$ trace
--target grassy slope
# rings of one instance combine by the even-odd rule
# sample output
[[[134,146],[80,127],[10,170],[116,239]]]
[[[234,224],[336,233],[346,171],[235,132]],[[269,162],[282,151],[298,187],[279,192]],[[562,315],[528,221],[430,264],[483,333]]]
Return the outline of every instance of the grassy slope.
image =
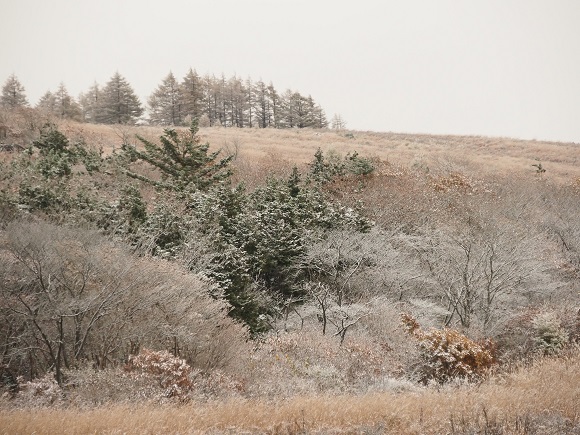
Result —
[[[271,401],[238,399],[226,401],[163,407],[148,405],[134,407],[118,405],[87,410],[69,409],[65,410],[51,409],[3,412],[0,416],[0,427],[3,433],[52,433],[67,434],[90,433],[368,433],[416,434],[421,433],[505,433],[524,434],[531,433],[554,434],[577,433],[580,423],[580,359],[577,351],[565,358],[544,360],[529,367],[523,367],[508,376],[492,378],[480,385],[467,387],[449,387],[439,390],[429,389],[407,394],[381,393],[358,396],[324,396],[296,397],[281,401]]]
[[[356,151],[361,155],[374,157],[405,167],[417,167],[433,171],[466,170],[483,175],[530,176],[536,169],[530,165],[540,163],[547,169],[545,176],[552,181],[567,184],[580,178],[580,144],[533,141],[525,141],[506,138],[493,138],[474,136],[444,136],[344,131],[339,132],[328,130],[296,130],[211,128],[202,128],[199,133],[203,141],[231,152],[238,150],[239,157],[247,166],[262,163],[290,162],[299,164],[311,161],[315,152],[320,147],[324,152],[334,151],[342,155]],[[124,137],[136,144],[135,133],[155,140],[163,131],[158,127],[121,127],[68,123],[62,126],[63,131],[68,137],[83,136],[87,142],[103,149],[106,154],[121,147]]]
[[[526,433],[526,426],[537,428],[544,424],[550,426],[543,433],[565,433],[570,424],[578,428],[580,395],[580,359],[577,351],[565,360],[546,360],[533,367],[523,368],[506,378],[494,378],[477,387],[466,387],[455,391],[429,389],[412,393],[330,397],[298,397],[278,402],[239,399],[225,402],[161,408],[145,405],[136,409],[120,406],[85,411],[71,410],[3,411],[0,415],[0,433],[147,433],[191,433],[210,430],[237,432],[242,430],[277,433],[323,432],[333,430],[359,432],[366,428],[367,433],[443,433],[502,428],[509,433]],[[539,178],[532,165],[540,161],[547,171],[541,178],[555,184],[580,185],[580,145],[494,138],[415,135],[384,133],[299,130],[249,130],[206,128],[200,131],[203,140],[230,152],[237,151],[238,178],[250,185],[268,173],[288,168],[288,163],[304,164],[310,160],[318,147],[341,154],[356,151],[365,156],[373,156],[405,168],[415,168],[436,176],[457,172],[480,178],[510,177],[530,180]],[[63,123],[60,130],[72,139],[82,136],[91,145],[99,147],[107,154],[120,147],[124,139],[136,143],[135,133],[155,140],[163,130],[155,127],[118,127]]]

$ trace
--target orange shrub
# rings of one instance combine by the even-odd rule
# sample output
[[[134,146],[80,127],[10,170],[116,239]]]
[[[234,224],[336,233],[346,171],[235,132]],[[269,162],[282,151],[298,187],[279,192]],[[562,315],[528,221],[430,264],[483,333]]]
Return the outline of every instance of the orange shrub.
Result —
[[[424,364],[421,370],[421,381],[425,383],[431,380],[443,383],[454,378],[460,378],[471,380],[479,378],[495,363],[493,343],[490,339],[478,344],[456,330],[449,328],[438,329],[432,328],[427,331],[423,331],[417,321],[409,314],[401,313],[402,321],[408,332],[417,339],[423,352]]]

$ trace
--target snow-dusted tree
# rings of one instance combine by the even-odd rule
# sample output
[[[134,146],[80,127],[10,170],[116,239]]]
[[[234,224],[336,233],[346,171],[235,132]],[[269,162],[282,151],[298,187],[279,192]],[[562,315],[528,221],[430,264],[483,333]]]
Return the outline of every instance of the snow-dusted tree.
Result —
[[[78,120],[82,119],[81,118],[81,109],[79,105],[75,100],[68,92],[63,82],[61,82],[57,90],[54,95],[55,99],[55,105],[56,115],[62,118]]]
[[[255,97],[254,101],[255,105],[255,112],[258,125],[261,128],[265,128],[269,126],[271,118],[270,104],[269,100],[268,89],[262,80],[260,80],[255,84],[254,93]]]
[[[44,94],[39,101],[36,107],[56,116],[63,119],[69,119],[80,120],[82,119],[81,108],[74,98],[70,96],[64,84],[61,82],[57,91],[53,93],[49,91]]]
[[[280,97],[278,93],[271,82],[270,82],[268,86],[268,94],[270,99],[271,105],[271,114],[272,118],[270,124],[270,126],[277,128],[281,127],[280,117],[281,119],[281,101]]]
[[[122,147],[132,161],[140,160],[147,163],[160,171],[161,180],[150,178],[129,170],[125,173],[131,177],[171,191],[183,192],[187,188],[194,190],[205,190],[228,179],[232,173],[229,166],[233,156],[228,156],[218,160],[221,150],[209,152],[209,143],[202,144],[200,138],[197,134],[198,130],[197,120],[193,120],[189,132],[178,132],[172,129],[166,129],[164,135],[160,137],[161,144],[157,144],[142,137],[137,136],[144,146],[145,150],[141,151],[127,144]]]
[[[181,100],[180,105],[181,113],[180,115],[182,120],[188,117],[191,119],[199,119],[203,114],[203,97],[204,93],[201,79],[195,70],[190,69],[179,86],[181,89],[180,96]]]
[[[332,129],[341,130],[346,128],[346,123],[340,114],[334,114],[334,115],[331,121],[331,127]]]
[[[157,88],[151,95],[148,100],[149,109],[151,122],[155,124],[166,125],[181,125],[181,90],[179,84],[171,71],[163,80],[161,84]]]
[[[326,116],[323,110],[320,105],[316,103],[310,95],[305,100],[306,105],[305,122],[306,127],[317,128],[324,128],[328,127],[328,121],[326,120]]]
[[[130,84],[117,71],[105,86],[102,92],[102,109],[97,121],[107,124],[121,124],[134,123],[138,117],[143,114],[143,109],[139,100]]]
[[[28,102],[25,93],[25,89],[16,76],[13,74],[8,77],[2,89],[2,93],[0,96],[0,106],[4,108],[14,108],[19,107],[28,106]]]
[[[227,94],[227,98],[229,101],[228,107],[229,111],[229,125],[242,128],[246,125],[247,103],[247,93],[244,85],[241,79],[234,76],[228,81],[227,86],[228,91]]]
[[[89,122],[94,123],[100,122],[100,117],[102,113],[102,107],[101,109],[102,101],[101,102],[102,95],[102,91],[96,81],[89,89],[87,92],[80,94],[78,99],[81,107],[82,112],[82,116],[85,122]]]
[[[51,114],[55,112],[56,104],[56,100],[55,96],[51,91],[47,91],[40,99],[36,106],[36,108],[44,111]]]
[[[247,113],[246,111],[247,126],[251,128],[254,126],[253,118],[254,114],[254,102],[255,100],[254,85],[250,77],[248,77],[245,82],[245,87],[244,87],[246,94],[245,96],[246,100]]]

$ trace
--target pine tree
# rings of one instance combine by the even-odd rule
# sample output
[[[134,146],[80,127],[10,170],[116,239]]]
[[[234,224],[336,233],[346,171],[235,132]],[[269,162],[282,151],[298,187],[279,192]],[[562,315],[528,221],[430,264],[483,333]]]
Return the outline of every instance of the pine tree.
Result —
[[[271,81],[268,87],[268,93],[271,103],[271,118],[269,124],[270,126],[274,126],[276,128],[281,128],[281,107],[282,105],[280,97],[273,85]]]
[[[180,192],[186,189],[199,190],[205,190],[213,185],[230,178],[231,172],[228,166],[234,156],[229,156],[217,161],[220,151],[209,153],[209,143],[201,144],[197,134],[198,130],[197,120],[194,120],[189,131],[185,135],[172,129],[166,129],[164,135],[160,137],[161,145],[156,144],[140,136],[136,136],[144,144],[145,150],[140,151],[126,144],[122,147],[132,161],[141,160],[161,171],[161,181],[154,180],[127,169],[127,175],[154,185],[158,187]]]
[[[56,110],[56,97],[51,91],[47,91],[40,99],[36,106],[36,108],[41,110],[47,113],[53,114]]]
[[[245,84],[245,88],[246,96],[245,94],[247,111],[246,113],[247,127],[252,128],[254,124],[253,120],[254,114],[254,103],[255,99],[254,88],[251,78],[247,77]]]
[[[61,82],[58,89],[54,95],[55,100],[55,104],[54,113],[61,118],[68,119],[81,120],[81,109],[79,105],[74,98],[70,96],[64,84]]]
[[[14,74],[10,75],[2,88],[2,94],[0,97],[0,106],[4,108],[8,108],[10,109],[20,107],[28,106],[28,102],[25,93],[25,89]]]
[[[190,120],[195,119],[200,119],[204,112],[203,103],[203,96],[204,94],[202,81],[196,71],[190,68],[180,85],[181,89],[180,95],[181,99],[180,106],[181,112],[180,117],[184,121],[188,116]]]
[[[150,110],[150,119],[152,123],[163,125],[180,125],[182,121],[181,116],[182,113],[181,106],[182,99],[180,86],[171,71],[149,98],[148,102]]]
[[[102,98],[102,92],[98,84],[95,82],[86,93],[82,93],[79,97],[79,103],[81,107],[82,117],[85,122],[98,123],[102,118],[102,112],[103,114],[101,96]]]
[[[117,71],[105,86],[102,93],[102,103],[98,121],[107,124],[121,124],[134,123],[138,117],[144,113],[140,102],[129,83]]]
[[[260,128],[265,128],[269,126],[269,122],[271,118],[269,100],[267,87],[261,80],[256,83],[255,88],[255,110],[257,122]]]

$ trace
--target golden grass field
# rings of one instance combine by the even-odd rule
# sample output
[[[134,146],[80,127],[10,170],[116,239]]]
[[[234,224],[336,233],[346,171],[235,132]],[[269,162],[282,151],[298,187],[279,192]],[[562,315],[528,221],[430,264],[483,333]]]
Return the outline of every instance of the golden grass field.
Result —
[[[470,136],[446,136],[303,129],[282,130],[270,129],[242,129],[213,127],[200,129],[200,136],[203,142],[209,142],[214,148],[221,148],[228,152],[238,152],[238,164],[255,167],[289,162],[299,164],[310,162],[319,146],[324,152],[333,151],[341,155],[354,152],[367,157],[374,157],[402,167],[421,168],[434,172],[465,171],[490,176],[528,176],[536,171],[532,165],[540,162],[546,170],[545,176],[555,182],[567,184],[580,178],[580,144],[564,143]],[[138,144],[135,134],[154,140],[164,132],[160,127],[140,127],[96,125],[72,123],[63,123],[61,130],[70,137],[82,136],[91,144],[101,147],[105,154],[120,148],[124,140]]]
[[[533,365],[516,369],[511,374],[492,377],[477,386],[428,387],[412,393],[381,393],[360,395],[295,397],[283,400],[233,399],[224,401],[161,406],[144,404],[137,406],[112,405],[93,409],[48,409],[3,411],[0,415],[0,433],[11,434],[156,434],[237,433],[301,434],[312,433],[418,434],[470,433],[503,434],[552,434],[577,433],[580,426],[580,355],[576,349],[563,358],[537,360]]]

